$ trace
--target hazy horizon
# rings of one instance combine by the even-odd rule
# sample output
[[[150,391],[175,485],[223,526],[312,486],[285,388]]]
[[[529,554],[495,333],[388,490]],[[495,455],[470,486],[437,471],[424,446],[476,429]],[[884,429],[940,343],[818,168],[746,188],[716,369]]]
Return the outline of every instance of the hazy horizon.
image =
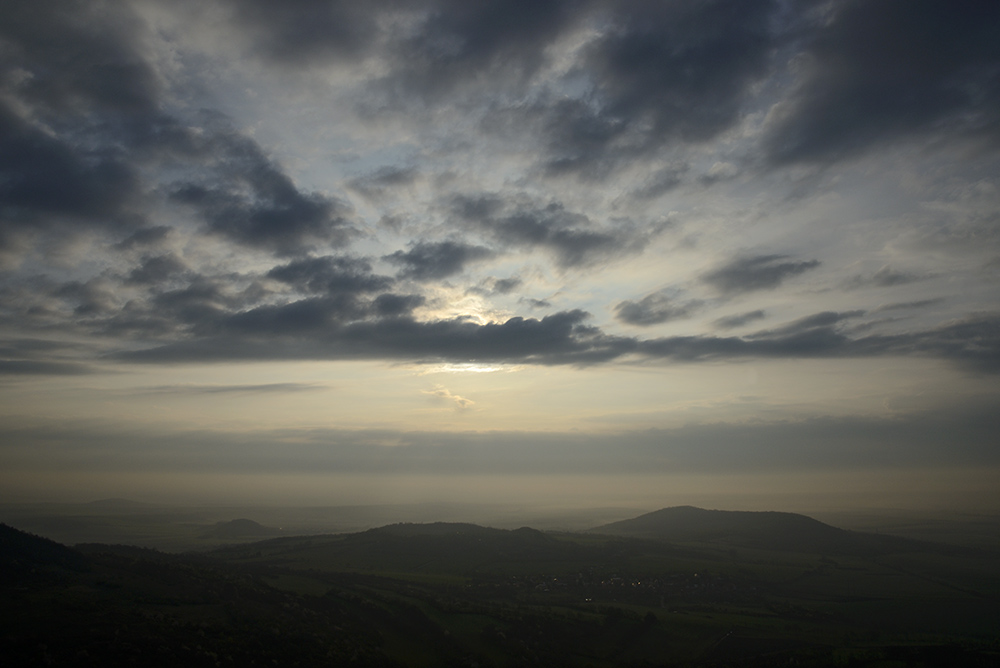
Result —
[[[243,0],[12,1],[0,5],[0,503],[83,502],[114,497],[169,504],[356,505],[440,503],[512,505],[537,509],[699,507],[803,512],[880,508],[1000,513],[1000,6],[989,3],[737,0],[695,2],[379,0],[367,3]]]

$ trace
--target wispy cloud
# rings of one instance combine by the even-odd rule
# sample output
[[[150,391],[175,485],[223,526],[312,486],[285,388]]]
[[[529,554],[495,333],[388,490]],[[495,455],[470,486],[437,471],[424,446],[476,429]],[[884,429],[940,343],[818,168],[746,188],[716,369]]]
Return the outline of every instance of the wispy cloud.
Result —
[[[859,274],[851,277],[843,282],[843,287],[849,290],[876,287],[891,287],[911,283],[929,278],[929,276],[897,271],[887,265],[870,274]]]
[[[442,385],[437,385],[431,390],[424,390],[423,393],[438,399],[453,403],[456,410],[462,411],[470,409],[475,405],[475,402],[469,399],[452,393]]]
[[[714,326],[719,329],[731,329],[741,327],[755,321],[766,318],[766,314],[764,310],[760,309],[723,317],[718,319],[713,322]]]
[[[648,295],[637,301],[627,300],[620,302],[614,307],[616,318],[625,323],[634,325],[647,326],[664,323],[673,320],[688,318],[704,304],[701,300],[690,300],[684,301],[676,299],[673,295],[667,292],[656,292]]]

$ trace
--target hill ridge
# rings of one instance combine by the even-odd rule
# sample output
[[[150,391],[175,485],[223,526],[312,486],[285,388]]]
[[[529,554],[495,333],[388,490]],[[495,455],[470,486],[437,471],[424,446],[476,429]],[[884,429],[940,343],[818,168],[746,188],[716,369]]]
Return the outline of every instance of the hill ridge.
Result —
[[[872,554],[896,549],[914,543],[901,538],[850,531],[829,525],[806,515],[782,511],[748,511],[705,509],[692,506],[677,506],[664,508],[628,519],[599,526],[587,531],[591,533],[681,542],[708,543],[783,551],[840,554]]]

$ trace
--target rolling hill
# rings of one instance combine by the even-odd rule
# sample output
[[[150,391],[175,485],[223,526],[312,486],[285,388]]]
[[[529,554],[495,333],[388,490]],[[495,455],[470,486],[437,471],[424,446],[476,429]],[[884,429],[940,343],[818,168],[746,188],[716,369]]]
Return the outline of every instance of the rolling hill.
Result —
[[[637,538],[653,539],[679,543],[706,543],[790,552],[817,553],[852,555],[871,555],[891,552],[910,551],[918,547],[921,551],[946,549],[941,546],[920,543],[901,538],[843,530],[823,523],[807,516],[793,513],[768,511],[764,512],[709,510],[688,506],[679,506],[658,510],[630,519],[604,525],[591,529],[591,533]]]

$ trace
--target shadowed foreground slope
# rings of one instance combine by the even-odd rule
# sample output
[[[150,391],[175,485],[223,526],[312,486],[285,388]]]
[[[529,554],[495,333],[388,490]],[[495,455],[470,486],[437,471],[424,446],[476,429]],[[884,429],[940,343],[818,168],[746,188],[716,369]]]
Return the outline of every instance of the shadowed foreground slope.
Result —
[[[0,560],[4,576],[0,585],[0,655],[7,666],[218,666],[283,665],[316,666],[328,665],[399,666],[378,649],[380,640],[375,626],[326,600],[301,597],[274,589],[245,571],[222,562],[192,555],[168,555],[151,550],[123,546],[89,545],[71,549],[0,524]]]

